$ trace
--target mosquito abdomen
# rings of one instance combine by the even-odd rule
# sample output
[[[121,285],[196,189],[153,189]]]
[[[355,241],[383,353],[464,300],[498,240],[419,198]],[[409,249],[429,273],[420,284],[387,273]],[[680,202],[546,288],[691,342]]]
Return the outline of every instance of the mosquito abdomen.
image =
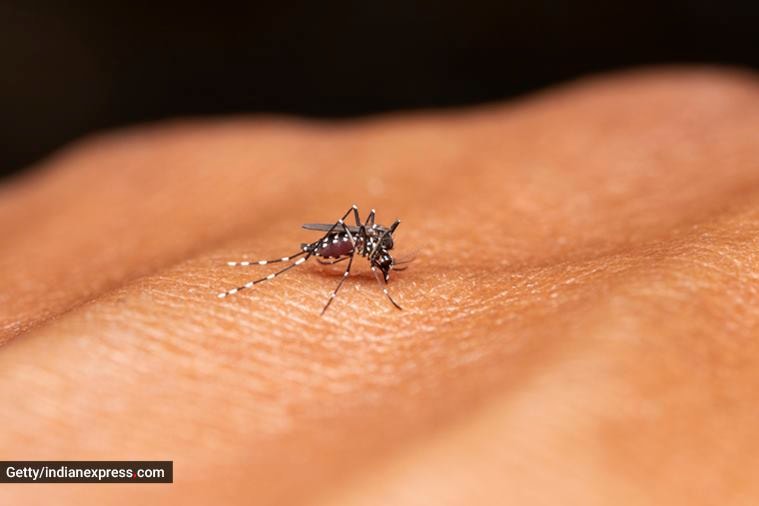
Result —
[[[353,249],[353,245],[346,234],[340,234],[329,237],[328,239],[321,242],[315,252],[316,256],[327,258],[338,258],[343,256],[350,255]]]

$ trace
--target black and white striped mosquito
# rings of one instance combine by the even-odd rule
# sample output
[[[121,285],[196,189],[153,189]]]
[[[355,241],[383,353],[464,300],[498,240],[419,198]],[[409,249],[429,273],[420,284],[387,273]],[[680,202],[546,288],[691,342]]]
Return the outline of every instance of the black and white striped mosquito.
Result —
[[[239,266],[266,265],[272,263],[291,262],[287,267],[261,278],[249,282],[243,285],[218,294],[218,298],[224,298],[263,282],[272,279],[285,272],[304,263],[313,256],[322,264],[332,265],[347,260],[348,262],[342,277],[321,312],[322,316],[337,295],[345,280],[349,277],[354,258],[357,254],[368,260],[375,278],[386,297],[398,309],[402,309],[391,297],[386,286],[389,279],[391,270],[405,270],[406,266],[400,266],[388,252],[394,248],[393,234],[401,222],[396,219],[390,227],[375,224],[375,209],[371,210],[365,222],[361,222],[357,206],[353,205],[342,217],[333,224],[305,224],[301,227],[307,230],[325,232],[321,238],[311,243],[302,243],[300,251],[292,255],[270,260],[229,262],[229,266]],[[348,225],[344,222],[352,212],[356,225]]]

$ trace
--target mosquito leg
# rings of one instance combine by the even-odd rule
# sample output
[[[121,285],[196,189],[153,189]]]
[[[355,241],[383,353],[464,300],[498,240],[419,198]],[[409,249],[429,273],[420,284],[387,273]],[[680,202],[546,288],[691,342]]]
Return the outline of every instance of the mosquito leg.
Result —
[[[249,282],[243,285],[218,294],[218,298],[224,298],[231,295],[265,281],[273,279],[283,273],[305,262],[311,254],[311,251],[306,256],[301,258],[282,269],[267,276]]]
[[[349,260],[343,275],[334,291],[331,294],[321,313],[323,315],[334,299],[344,282],[350,274],[350,271],[355,254],[355,251],[350,255]]]
[[[356,222],[356,226],[360,226],[361,224],[358,207],[354,204],[353,203],[352,208],[353,212],[355,221]]]
[[[366,228],[370,228],[374,227],[375,219],[375,209],[371,209],[371,210],[364,225],[365,225]]]
[[[377,280],[378,284],[388,299],[397,309],[401,310],[402,308],[394,301],[390,295],[386,286],[384,286],[378,274],[375,266],[371,266],[371,270],[374,275],[376,280]]]
[[[232,267],[239,266],[244,267],[254,265],[266,265],[272,263],[287,262],[296,258],[306,253],[306,249],[299,252],[285,257],[274,259],[268,260],[250,261],[228,262],[227,261],[227,265]]]

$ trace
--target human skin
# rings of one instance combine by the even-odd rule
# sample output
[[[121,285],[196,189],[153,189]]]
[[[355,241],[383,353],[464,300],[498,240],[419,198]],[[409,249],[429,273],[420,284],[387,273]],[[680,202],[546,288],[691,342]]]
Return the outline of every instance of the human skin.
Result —
[[[0,504],[138,504],[169,501],[184,504],[396,504],[755,504],[759,498],[759,402],[759,83],[749,72],[702,69],[658,69],[585,80],[509,103],[443,112],[406,113],[346,122],[307,122],[273,117],[171,122],[103,135],[66,149],[27,174],[0,187],[0,407],[0,459],[97,459],[174,460],[173,485],[0,485]],[[365,213],[374,206],[380,224],[401,217],[394,254],[415,257],[408,270],[392,275],[388,288],[404,310],[391,307],[361,259],[324,317],[318,315],[346,264],[325,268],[311,261],[271,281],[222,300],[215,294],[271,272],[274,267],[228,268],[226,261],[280,257],[316,237],[299,224],[337,219],[354,202]]]

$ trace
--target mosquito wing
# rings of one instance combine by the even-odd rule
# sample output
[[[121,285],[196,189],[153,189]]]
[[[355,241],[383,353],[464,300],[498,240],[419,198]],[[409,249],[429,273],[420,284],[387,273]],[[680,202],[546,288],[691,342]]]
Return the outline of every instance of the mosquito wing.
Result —
[[[342,231],[343,226],[348,229],[352,233],[358,233],[359,227],[357,226],[328,224],[310,224],[306,224],[302,225],[302,229],[326,232],[333,228],[333,232],[338,232]]]

